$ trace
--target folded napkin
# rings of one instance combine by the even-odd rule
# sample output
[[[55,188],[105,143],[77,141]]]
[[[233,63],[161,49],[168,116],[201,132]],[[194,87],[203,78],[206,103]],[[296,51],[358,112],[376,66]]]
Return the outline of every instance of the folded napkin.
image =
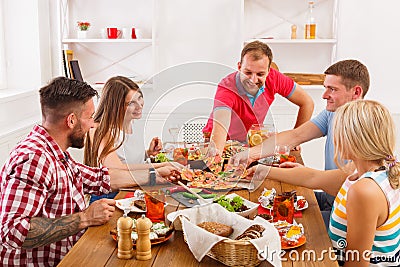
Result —
[[[264,236],[258,239],[249,240],[256,248],[260,254],[274,266],[281,266],[281,261],[277,255],[280,255],[281,247],[280,238],[278,232],[272,224],[261,218],[257,218],[254,220],[250,220],[234,213],[228,211],[217,203],[212,203],[214,204],[198,206],[192,208],[174,212],[169,215],[172,221],[181,217],[183,231],[184,231],[189,248],[194,256],[198,261],[202,260],[204,256],[208,253],[215,244],[227,238],[215,235],[197,226],[198,224],[205,221],[222,223],[231,226],[234,231],[230,237],[234,239],[241,234],[252,225],[259,224],[265,227]]]

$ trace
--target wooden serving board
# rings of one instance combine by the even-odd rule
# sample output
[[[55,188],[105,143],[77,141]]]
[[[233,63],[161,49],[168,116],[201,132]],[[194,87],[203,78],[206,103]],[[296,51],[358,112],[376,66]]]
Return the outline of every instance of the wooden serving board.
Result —
[[[325,78],[325,74],[317,74],[299,73],[284,73],[284,74],[292,79],[297,83],[300,85],[323,85],[323,83]]]

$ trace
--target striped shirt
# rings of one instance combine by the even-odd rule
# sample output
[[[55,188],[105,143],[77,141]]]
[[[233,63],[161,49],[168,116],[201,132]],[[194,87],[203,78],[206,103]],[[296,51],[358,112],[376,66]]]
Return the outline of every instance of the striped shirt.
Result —
[[[30,219],[34,217],[53,218],[70,215],[87,209],[83,194],[97,192],[106,193],[110,192],[110,179],[107,168],[92,168],[81,164],[74,161],[67,152],[63,152],[54,139],[41,126],[35,126],[29,135],[13,149],[9,159],[4,166],[0,174],[0,261],[0,266],[56,266],[78,240],[84,231],[47,245],[31,249],[23,249],[22,246],[30,228]]]
[[[376,229],[375,234],[370,261],[370,266],[400,266],[400,189],[395,190],[391,187],[387,175],[387,171],[379,171],[375,172],[368,172],[364,174],[356,181],[351,181],[347,178],[342,186],[335,200],[331,217],[329,229],[329,235],[332,241],[332,245],[337,251],[339,263],[343,263],[345,259],[345,254],[344,247],[346,246],[347,222],[346,207],[347,193],[351,185],[363,178],[368,177],[372,178],[379,186],[385,194],[387,200],[389,205],[389,216],[386,222],[381,226]]]

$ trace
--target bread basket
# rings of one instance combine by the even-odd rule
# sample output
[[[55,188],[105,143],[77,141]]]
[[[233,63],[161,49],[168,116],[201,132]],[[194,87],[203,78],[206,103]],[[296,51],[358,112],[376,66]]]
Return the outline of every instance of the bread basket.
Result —
[[[258,266],[261,262],[258,256],[258,252],[254,245],[248,241],[242,240],[238,240],[226,239],[214,245],[211,250],[206,255],[228,266]],[[185,232],[183,232],[184,240],[187,243]],[[179,217],[180,221],[183,217]]]
[[[258,252],[254,245],[248,241],[238,240],[233,240],[229,239],[220,242],[213,246],[213,247],[207,255],[212,258],[228,266],[258,266],[261,262],[258,256]]]
[[[274,266],[282,266],[278,257],[272,257],[272,252],[281,251],[281,244],[279,234],[275,227],[260,217],[256,217],[253,221],[227,210],[217,203],[207,205],[196,206],[190,209],[179,210],[170,214],[170,218],[176,226],[182,226],[184,239],[193,255],[200,263],[206,255],[228,266],[257,266],[265,259]],[[223,224],[233,227],[233,232],[228,238],[216,235],[198,226],[203,222],[214,222]],[[236,240],[237,237],[245,232],[250,227],[257,224],[262,225],[265,229],[262,237],[249,240]],[[265,250],[266,246],[269,249]]]

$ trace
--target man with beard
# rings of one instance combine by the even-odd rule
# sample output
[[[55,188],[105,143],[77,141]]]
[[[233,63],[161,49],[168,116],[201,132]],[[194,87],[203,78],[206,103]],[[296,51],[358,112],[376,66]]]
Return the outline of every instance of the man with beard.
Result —
[[[101,199],[87,207],[83,194],[101,193],[106,195],[122,181],[111,180],[107,167],[95,168],[86,166],[73,160],[67,151],[68,147],[83,148],[85,135],[94,124],[93,117],[95,108],[92,98],[98,94],[92,87],[83,82],[62,77],[58,77],[39,90],[42,115],[42,125],[36,125],[27,137],[18,144],[12,151],[0,174],[0,218],[2,226],[0,228],[0,258],[3,266],[56,266],[83,234],[86,228],[90,226],[102,225],[110,219],[115,209],[115,199]],[[125,183],[134,184],[133,180],[125,178]]]
[[[313,111],[314,105],[312,98],[297,84],[293,80],[271,67],[273,57],[272,52],[268,45],[259,41],[249,42],[242,50],[240,62],[238,62],[238,71],[230,74],[222,80],[219,84],[215,95],[213,111],[203,131],[205,133],[211,133],[211,140],[219,152],[222,152],[226,139],[235,140],[242,142],[246,142],[246,135],[252,124],[263,124],[270,106],[275,98],[276,93],[286,98],[299,108],[295,127],[299,126],[310,119]]]

